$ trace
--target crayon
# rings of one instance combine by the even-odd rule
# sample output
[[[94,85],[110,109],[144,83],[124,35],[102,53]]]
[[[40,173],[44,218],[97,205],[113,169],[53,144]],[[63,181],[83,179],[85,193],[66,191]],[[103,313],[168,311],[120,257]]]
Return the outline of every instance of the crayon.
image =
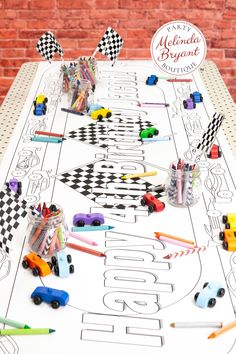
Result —
[[[20,323],[20,322],[13,320],[3,317],[0,317],[0,323],[2,323],[10,326],[13,327],[21,329],[29,329],[30,327],[28,325]]]
[[[43,334],[49,334],[55,332],[55,330],[54,329],[46,328],[35,328],[21,329],[17,328],[15,329],[6,329],[0,330],[0,335],[26,335]]]

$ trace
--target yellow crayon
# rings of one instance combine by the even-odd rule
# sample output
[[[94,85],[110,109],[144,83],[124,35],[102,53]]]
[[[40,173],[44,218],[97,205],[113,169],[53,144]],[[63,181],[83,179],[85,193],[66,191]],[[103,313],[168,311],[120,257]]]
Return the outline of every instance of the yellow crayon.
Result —
[[[158,173],[155,171],[150,171],[152,172],[148,172],[133,174],[129,174],[121,177],[122,180],[130,179],[132,178],[145,177],[150,176],[154,176]]]

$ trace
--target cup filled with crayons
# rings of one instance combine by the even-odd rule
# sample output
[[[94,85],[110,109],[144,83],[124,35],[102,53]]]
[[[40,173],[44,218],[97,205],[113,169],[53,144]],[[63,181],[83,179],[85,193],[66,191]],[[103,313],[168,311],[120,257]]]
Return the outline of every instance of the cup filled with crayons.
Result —
[[[93,93],[91,83],[90,81],[85,79],[81,79],[78,83],[76,87],[73,88],[72,93],[72,97],[70,109],[75,111],[76,112],[82,113],[86,112],[87,106],[92,103],[93,103]]]
[[[28,226],[27,230],[28,244],[30,250],[34,252],[43,257],[51,257],[53,253],[61,250],[65,248],[69,233],[67,223],[66,225],[63,209],[57,204],[53,203],[43,203],[41,207],[41,204],[28,214]]]
[[[202,190],[202,185],[200,175],[200,170],[198,165],[190,161],[185,161],[180,159],[177,161],[170,163],[168,176],[165,187],[167,195],[167,199],[170,204],[174,206],[183,207],[188,207],[192,206],[196,204],[200,198]]]

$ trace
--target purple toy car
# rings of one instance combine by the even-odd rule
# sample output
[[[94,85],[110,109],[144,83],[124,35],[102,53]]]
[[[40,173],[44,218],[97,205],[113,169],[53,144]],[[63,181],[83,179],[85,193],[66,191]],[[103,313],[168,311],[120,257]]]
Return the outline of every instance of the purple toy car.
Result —
[[[21,195],[22,191],[22,186],[21,181],[20,183],[17,179],[13,178],[14,179],[10,179],[9,182],[6,183],[6,185],[8,189],[8,190],[12,191],[17,194],[20,195]]]
[[[196,103],[194,102],[193,101],[191,98],[187,98],[187,99],[183,101],[184,108],[187,109],[195,109],[196,107]]]
[[[103,215],[99,213],[94,213],[88,214],[78,213],[80,214],[75,214],[73,218],[73,225],[79,227],[86,225],[99,226],[102,224],[104,224],[104,217]]]

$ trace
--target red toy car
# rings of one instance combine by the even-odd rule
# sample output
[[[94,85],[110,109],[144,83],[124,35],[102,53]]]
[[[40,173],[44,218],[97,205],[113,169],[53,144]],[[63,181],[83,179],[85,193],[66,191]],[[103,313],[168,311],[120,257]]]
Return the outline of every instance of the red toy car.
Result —
[[[155,212],[159,212],[163,210],[164,210],[165,206],[166,205],[150,193],[146,193],[142,198],[141,201],[141,205],[143,206],[147,205],[148,207],[148,211],[151,213],[155,211]]]
[[[208,155],[207,153],[207,157],[212,159],[216,159],[222,156],[222,152],[219,146],[215,144],[213,144],[211,149],[209,153]]]

